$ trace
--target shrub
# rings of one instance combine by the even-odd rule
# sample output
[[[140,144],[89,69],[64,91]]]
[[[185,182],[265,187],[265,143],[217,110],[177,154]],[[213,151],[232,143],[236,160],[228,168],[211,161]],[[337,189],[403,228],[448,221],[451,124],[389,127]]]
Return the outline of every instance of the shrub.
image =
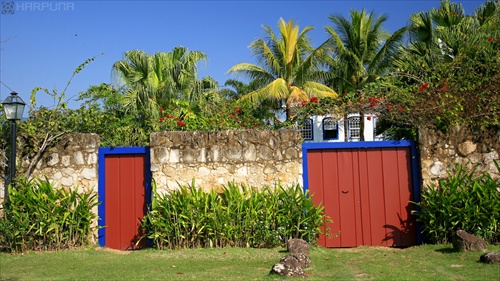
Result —
[[[279,185],[272,187],[266,187],[261,190],[231,183],[223,187],[219,194],[214,190],[206,192],[200,189],[195,189],[194,183],[190,186],[181,186],[179,190],[163,195],[158,194],[154,190],[155,198],[152,204],[152,210],[143,218],[142,225],[147,232],[146,236],[152,240],[155,247],[163,249],[206,247],[272,247],[282,245],[290,238],[301,238],[314,243],[326,219],[324,214],[323,207],[313,205],[312,201],[298,184],[287,189]]]
[[[430,243],[450,243],[454,234],[457,230],[461,229],[483,238],[491,243],[499,241],[500,237],[500,179],[494,179],[487,172],[477,173],[475,168],[467,172],[463,166],[458,164],[455,168],[453,173],[449,173],[448,179],[439,180],[439,186],[432,185],[422,192],[422,201],[416,204],[421,210],[414,211],[418,217],[417,220],[423,223],[422,232]],[[500,171],[499,165],[495,162],[496,167]]]
[[[16,188],[9,188],[9,200],[4,209],[4,213],[0,220],[0,247],[12,252],[20,252],[28,250],[50,250],[83,246],[92,242],[93,222],[97,215],[91,211],[97,204],[97,195],[90,192],[81,193],[76,190],[68,191],[56,188],[46,179],[30,180],[22,179],[17,183]]]

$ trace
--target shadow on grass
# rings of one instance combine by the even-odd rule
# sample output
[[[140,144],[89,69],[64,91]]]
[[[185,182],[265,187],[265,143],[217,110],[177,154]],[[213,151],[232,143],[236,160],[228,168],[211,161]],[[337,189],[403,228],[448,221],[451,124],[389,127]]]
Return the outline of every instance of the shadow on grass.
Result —
[[[456,251],[453,247],[447,246],[442,246],[444,247],[435,250],[436,252],[445,253],[443,254],[457,253],[457,249]]]

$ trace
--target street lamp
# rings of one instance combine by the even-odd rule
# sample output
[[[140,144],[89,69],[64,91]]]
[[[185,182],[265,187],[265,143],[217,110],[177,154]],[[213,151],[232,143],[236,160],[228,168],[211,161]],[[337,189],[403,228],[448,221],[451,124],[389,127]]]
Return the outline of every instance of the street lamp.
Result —
[[[2,102],[5,115],[7,119],[11,121],[11,153],[9,161],[9,174],[6,183],[5,189],[4,202],[8,202],[8,192],[9,186],[14,181],[16,170],[16,144],[17,126],[16,121],[22,119],[22,117],[26,103],[20,98],[16,92],[12,92],[10,97],[8,97]]]

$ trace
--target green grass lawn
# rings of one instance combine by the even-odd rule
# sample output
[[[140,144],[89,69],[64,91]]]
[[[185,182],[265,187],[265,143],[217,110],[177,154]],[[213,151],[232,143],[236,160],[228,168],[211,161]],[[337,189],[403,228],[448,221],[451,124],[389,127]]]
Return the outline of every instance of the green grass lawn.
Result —
[[[151,249],[131,252],[124,252],[99,248],[95,249],[53,252],[16,254],[0,254],[0,280],[280,280],[291,279],[268,274],[272,266],[287,254],[283,249],[226,248],[220,249],[195,249],[159,251]],[[310,280],[500,280],[500,264],[493,265],[480,263],[479,258],[482,253],[472,252],[454,252],[451,245],[425,245],[403,249],[372,247],[362,247],[346,249],[330,249],[315,247],[311,249],[311,267],[306,270]],[[500,252],[500,246],[489,246],[488,251]]]

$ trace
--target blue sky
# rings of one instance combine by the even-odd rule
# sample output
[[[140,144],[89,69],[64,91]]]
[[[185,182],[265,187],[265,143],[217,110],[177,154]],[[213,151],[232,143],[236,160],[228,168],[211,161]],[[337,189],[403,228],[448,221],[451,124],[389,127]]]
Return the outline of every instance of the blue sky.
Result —
[[[331,25],[328,15],[339,14],[347,17],[350,9],[374,11],[376,15],[385,14],[389,18],[383,28],[392,32],[407,24],[410,14],[440,6],[438,1],[293,1],[6,1],[2,0],[0,60],[0,80],[17,93],[29,104],[31,90],[35,87],[63,90],[76,67],[92,56],[97,58],[76,75],[66,93],[69,99],[92,85],[111,82],[111,70],[113,63],[123,58],[123,53],[137,48],[152,54],[159,51],[166,52],[177,46],[183,46],[193,51],[201,51],[207,54],[208,62],[199,66],[200,77],[210,75],[222,85],[228,78],[239,78],[225,74],[230,67],[241,62],[256,63],[247,46],[254,40],[265,36],[263,23],[275,30],[279,18],[292,19],[302,28],[306,26],[315,27],[309,34],[315,47],[327,39],[324,26]],[[456,1],[462,4],[467,15],[486,1]],[[39,105],[51,106],[53,102],[46,94],[39,92],[37,99]],[[4,100],[12,91],[0,84],[0,101]],[[70,107],[75,107],[79,104],[70,100]]]

